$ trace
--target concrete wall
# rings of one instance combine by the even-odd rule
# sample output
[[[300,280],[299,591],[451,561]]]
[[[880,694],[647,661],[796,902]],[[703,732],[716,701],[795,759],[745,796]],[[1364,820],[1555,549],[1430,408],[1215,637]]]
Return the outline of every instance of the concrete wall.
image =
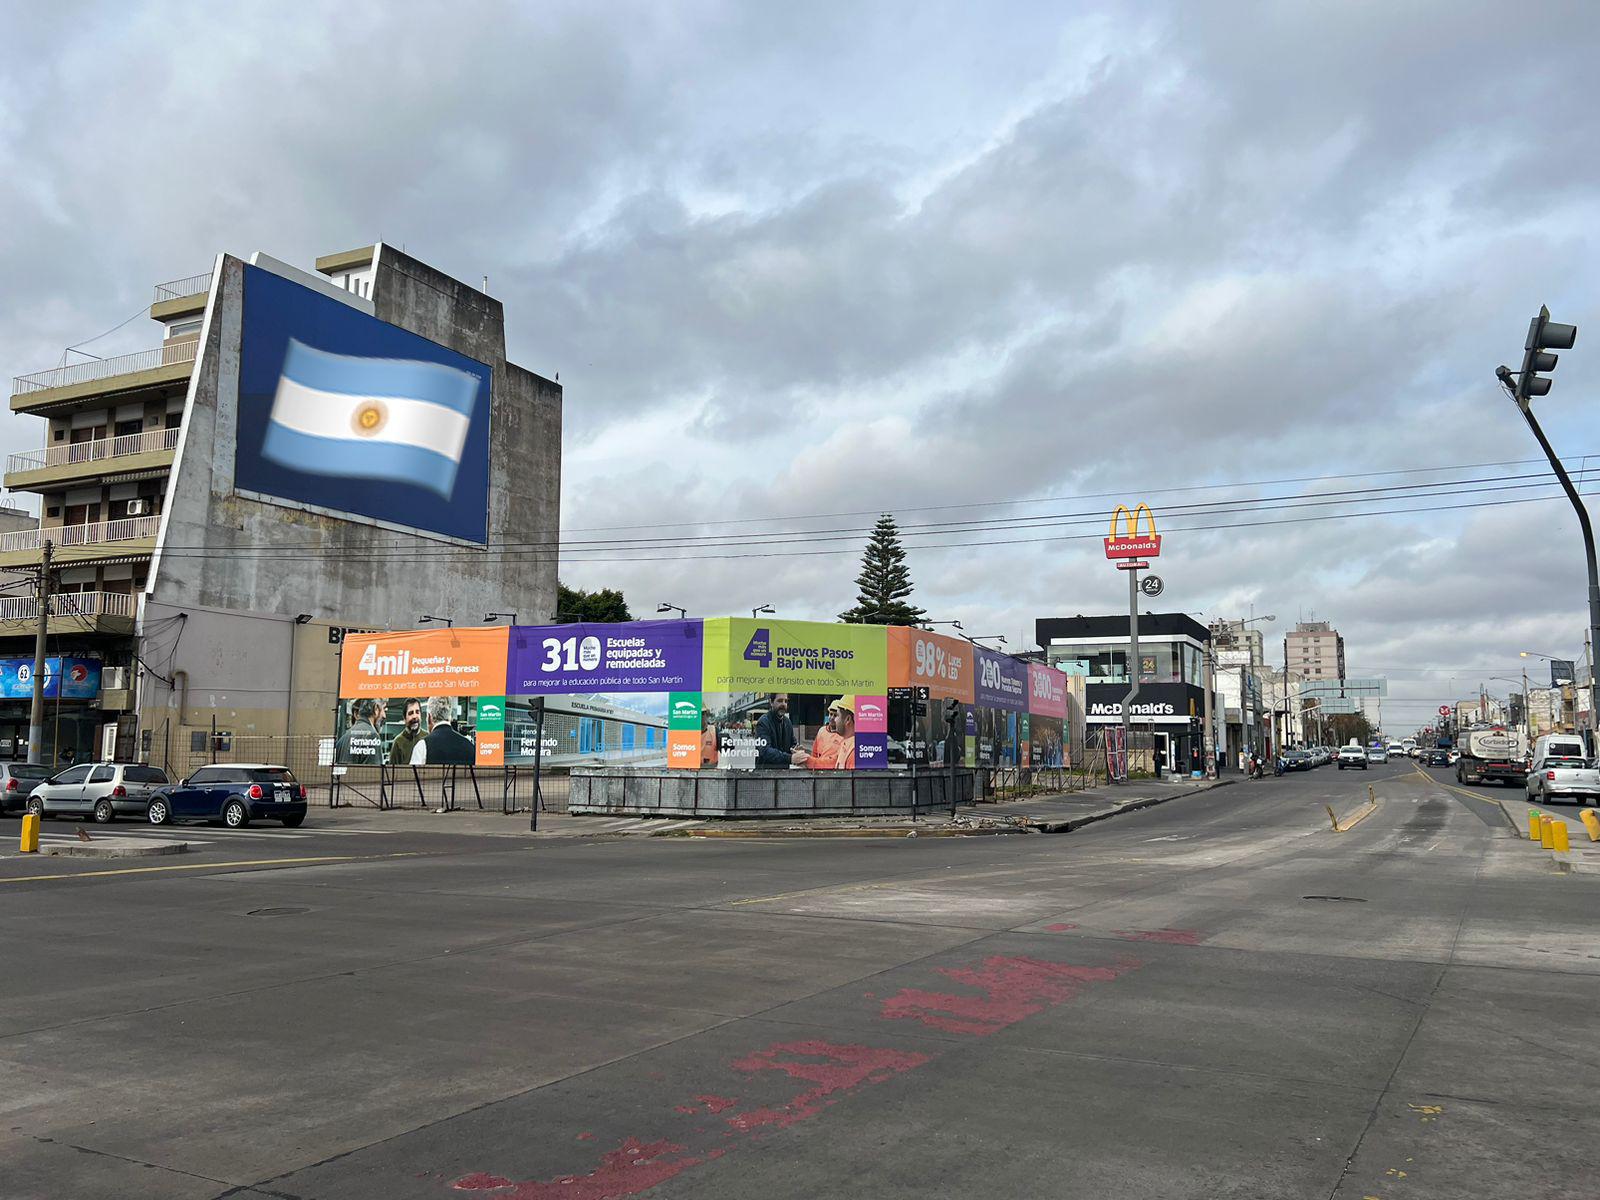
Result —
[[[327,627],[410,628],[423,613],[450,615],[462,624],[477,624],[485,612],[514,610],[529,624],[552,616],[556,600],[556,534],[559,518],[562,395],[558,384],[506,361],[501,303],[385,245],[379,248],[373,299],[377,316],[486,363],[492,367],[489,544],[548,542],[545,552],[511,556],[235,495],[233,488],[245,263],[224,254],[209,299],[204,342],[191,383],[140,630],[147,638],[180,613],[190,614],[170,662],[151,664],[167,680],[184,671],[191,683],[185,723],[208,727],[211,713],[241,730],[284,732],[289,626],[297,613],[314,618],[296,634],[296,692],[312,688],[314,672],[331,673],[337,648],[327,646]],[[140,704],[144,729],[172,720],[175,690],[146,670]],[[331,733],[331,694],[297,699],[296,731]]]

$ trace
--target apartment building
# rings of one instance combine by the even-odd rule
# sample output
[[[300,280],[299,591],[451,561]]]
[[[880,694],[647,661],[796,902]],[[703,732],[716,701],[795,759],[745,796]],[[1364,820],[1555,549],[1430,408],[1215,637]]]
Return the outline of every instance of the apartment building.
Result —
[[[1285,640],[1285,662],[1289,672],[1310,681],[1344,679],[1346,674],[1344,638],[1327,621],[1301,621],[1287,634]]]
[[[559,384],[507,361],[501,302],[380,242],[318,259],[313,273],[258,253],[247,260],[219,253],[210,270],[155,286],[149,313],[160,334],[151,350],[18,376],[12,383],[11,411],[41,419],[42,447],[9,457],[4,487],[37,497],[39,517],[0,534],[0,573],[36,573],[48,542],[52,561],[45,761],[105,755],[169,757],[211,732],[319,735],[329,732],[342,629],[410,627],[425,613],[477,624],[490,610],[548,617],[555,607],[555,537],[559,522],[561,390]],[[428,478],[383,473],[360,440],[345,464],[300,458],[282,448],[297,435],[274,407],[294,354],[371,372],[396,361],[448,373],[465,385],[452,443],[404,461],[430,463]],[[0,597],[0,758],[25,755],[37,601],[17,594]],[[363,409],[369,426],[334,429],[335,438],[376,433],[387,418],[383,401]],[[530,548],[516,557],[490,552],[507,541]]]

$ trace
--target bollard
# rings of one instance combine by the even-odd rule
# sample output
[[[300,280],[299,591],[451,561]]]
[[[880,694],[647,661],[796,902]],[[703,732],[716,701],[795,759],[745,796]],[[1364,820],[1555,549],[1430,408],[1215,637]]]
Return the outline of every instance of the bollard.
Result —
[[[1528,838],[1535,841],[1540,840],[1540,823],[1541,813],[1535,809],[1530,809],[1528,816],[1529,827]]]
[[[1592,842],[1600,842],[1600,816],[1592,810],[1585,810],[1581,815],[1581,819]]]
[[[1557,852],[1566,852],[1570,850],[1568,828],[1565,820],[1552,820],[1552,849]]]
[[[40,818],[38,814],[32,813],[27,813],[22,817],[20,844],[19,849],[21,853],[37,853],[39,846],[39,836]]]
[[[1540,843],[1542,849],[1553,849],[1554,844],[1553,821],[1551,817],[1541,814],[1540,821]]]

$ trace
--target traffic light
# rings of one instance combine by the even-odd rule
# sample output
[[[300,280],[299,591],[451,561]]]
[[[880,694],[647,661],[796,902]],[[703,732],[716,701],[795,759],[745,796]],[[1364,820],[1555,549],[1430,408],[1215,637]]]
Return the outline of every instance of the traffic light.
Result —
[[[953,697],[946,700],[944,715],[947,729],[953,733],[956,731],[956,727],[961,715],[961,702]]]
[[[1551,322],[1548,307],[1541,306],[1540,312],[1531,322],[1525,346],[1525,355],[1515,389],[1515,399],[1524,406],[1531,397],[1548,395],[1553,382],[1539,373],[1554,371],[1559,355],[1548,351],[1569,349],[1574,345],[1577,329],[1575,325]]]

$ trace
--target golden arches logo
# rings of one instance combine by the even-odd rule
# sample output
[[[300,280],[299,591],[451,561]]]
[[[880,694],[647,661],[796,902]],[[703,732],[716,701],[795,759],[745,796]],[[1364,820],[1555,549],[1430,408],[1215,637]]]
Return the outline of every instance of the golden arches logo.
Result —
[[[1141,515],[1148,524],[1148,532],[1151,537],[1157,536],[1153,514],[1147,504],[1139,503],[1132,511],[1125,505],[1119,505],[1114,512],[1111,520],[1110,535],[1112,539],[1118,539],[1118,525],[1125,520],[1126,538],[1138,538]]]
[[[1104,541],[1107,559],[1137,559],[1158,556],[1160,552],[1161,538],[1157,532],[1153,514],[1147,504],[1140,503],[1131,509],[1125,505],[1118,505],[1112,516],[1109,535]],[[1141,525],[1147,526],[1147,532],[1140,533]]]

